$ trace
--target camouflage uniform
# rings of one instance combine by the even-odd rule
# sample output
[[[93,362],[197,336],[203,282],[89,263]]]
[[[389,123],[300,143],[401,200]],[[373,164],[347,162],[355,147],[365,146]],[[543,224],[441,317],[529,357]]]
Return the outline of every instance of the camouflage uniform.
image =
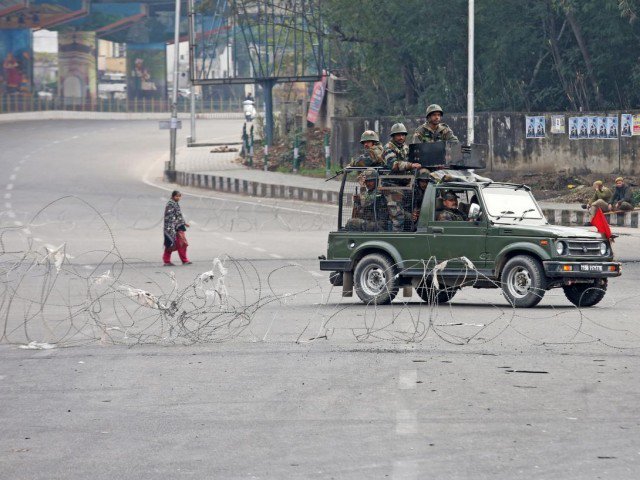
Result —
[[[434,143],[438,141],[445,141],[453,143],[459,143],[458,139],[454,134],[450,127],[444,123],[439,123],[436,128],[435,131],[430,128],[430,124],[427,122],[416,129],[413,138],[412,143]]]
[[[345,227],[347,230],[372,231],[387,230],[388,216],[388,210],[385,196],[380,193],[374,188],[371,190],[366,189],[360,194],[359,199],[354,198],[354,207],[353,218],[347,221]]]
[[[386,167],[391,171],[391,174],[402,174],[411,172],[411,162],[407,161],[409,152],[409,148],[406,144],[398,145],[395,142],[391,141],[385,145],[384,154],[384,159],[386,163]],[[390,190],[387,194],[387,204],[393,231],[403,231],[405,228],[405,197],[401,190]],[[397,172],[392,170],[394,165],[397,165]]]
[[[436,218],[439,221],[465,221],[467,220],[466,216],[463,212],[456,208],[451,209],[445,208],[438,212]]]
[[[448,125],[444,123],[440,123],[432,130],[429,120],[430,115],[437,112],[443,115],[442,108],[436,104],[432,104],[427,107],[426,114],[427,122],[416,129],[413,138],[412,143],[434,143],[439,141],[443,141],[453,143],[459,143],[458,139]]]
[[[348,167],[369,167],[380,168],[385,166],[385,163],[383,155],[383,150],[381,144],[374,144],[371,148],[367,149],[365,147],[365,153],[354,159],[349,163]]]

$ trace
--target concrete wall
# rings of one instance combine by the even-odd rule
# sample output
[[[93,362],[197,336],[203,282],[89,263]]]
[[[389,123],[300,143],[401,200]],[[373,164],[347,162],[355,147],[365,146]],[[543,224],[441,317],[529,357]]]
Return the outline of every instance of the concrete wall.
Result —
[[[542,139],[525,139],[525,113],[510,113],[492,112],[477,114],[474,121],[475,135],[475,143],[488,145],[487,171],[506,170],[524,172],[554,172],[565,169],[573,173],[618,173],[635,175],[640,174],[640,136],[632,137],[621,137],[616,140],[594,139],[569,140],[568,134],[550,134],[550,121],[551,113],[546,113],[547,137]],[[408,118],[388,117],[374,118],[352,117],[334,117],[331,144],[331,153],[333,161],[347,163],[351,157],[359,152],[360,146],[358,141],[362,131],[367,128],[376,129],[376,121],[382,141],[386,142],[391,125],[398,121],[403,121],[411,134],[417,126],[424,122],[424,118]],[[445,114],[444,120],[462,141],[466,143],[466,114]],[[618,112],[558,113],[565,116],[565,128],[568,133],[568,118],[572,116],[590,115],[601,116],[635,112]]]

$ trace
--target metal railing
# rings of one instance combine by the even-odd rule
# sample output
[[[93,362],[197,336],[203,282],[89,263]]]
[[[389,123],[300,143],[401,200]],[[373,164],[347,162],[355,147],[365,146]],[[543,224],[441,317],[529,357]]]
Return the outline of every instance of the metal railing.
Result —
[[[50,98],[33,96],[5,95],[0,98],[0,113],[14,113],[58,110],[71,111],[141,113],[157,113],[170,112],[171,106],[169,100],[148,98],[129,99],[100,98],[96,99],[62,98],[58,97]],[[211,113],[242,112],[242,99],[231,99],[227,100],[213,99],[196,99],[196,113]],[[190,101],[187,97],[178,100],[178,113],[190,113]]]

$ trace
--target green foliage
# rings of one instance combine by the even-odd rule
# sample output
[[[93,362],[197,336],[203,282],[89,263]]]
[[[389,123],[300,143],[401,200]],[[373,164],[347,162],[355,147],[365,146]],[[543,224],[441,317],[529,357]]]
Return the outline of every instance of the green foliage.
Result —
[[[637,50],[640,38],[640,22],[635,21],[640,10],[639,0],[539,0],[532,2],[517,0],[483,0],[476,3],[475,68],[476,108],[480,110],[521,111],[604,110],[616,108],[637,108],[640,104],[640,69]],[[409,0],[398,2],[327,0],[325,4],[326,20],[333,39],[332,60],[349,80],[349,94],[355,115],[390,115],[423,114],[428,103],[440,103],[446,111],[464,111],[466,107],[467,59],[467,0]]]

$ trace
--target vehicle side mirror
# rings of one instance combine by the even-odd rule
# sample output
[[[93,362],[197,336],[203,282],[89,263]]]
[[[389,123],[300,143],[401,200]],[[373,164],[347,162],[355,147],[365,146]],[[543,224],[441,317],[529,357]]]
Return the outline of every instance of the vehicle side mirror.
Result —
[[[479,219],[481,214],[481,210],[479,205],[475,203],[474,203],[470,205],[469,209],[468,218],[471,220],[477,220]]]

